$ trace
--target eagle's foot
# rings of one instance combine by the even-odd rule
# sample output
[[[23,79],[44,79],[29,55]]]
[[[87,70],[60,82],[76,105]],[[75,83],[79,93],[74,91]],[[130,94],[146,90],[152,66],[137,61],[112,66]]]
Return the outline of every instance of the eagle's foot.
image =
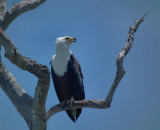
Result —
[[[65,100],[62,102],[61,103],[62,107],[65,107],[68,103],[69,105],[70,110],[71,109],[74,102],[74,98],[72,96],[69,100]]]
[[[71,99],[67,101],[70,105],[70,109],[71,109],[74,102],[74,98],[72,96]]]
[[[65,100],[61,102],[61,106],[64,108],[67,104],[67,100]]]

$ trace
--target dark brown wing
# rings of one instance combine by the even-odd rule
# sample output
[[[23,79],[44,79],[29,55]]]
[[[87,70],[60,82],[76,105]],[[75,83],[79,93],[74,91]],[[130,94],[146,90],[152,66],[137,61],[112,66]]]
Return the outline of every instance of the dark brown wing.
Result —
[[[73,54],[72,54],[69,61],[68,65],[68,69],[69,77],[70,84],[72,87],[73,92],[73,96],[75,100],[84,100],[85,98],[84,88],[83,81],[83,76],[80,65],[78,61]],[[76,118],[75,116],[76,120],[77,120],[81,113],[82,109],[80,108],[78,109],[76,109]],[[73,120],[73,116],[70,110],[68,111],[66,111],[69,117]]]
[[[60,77],[56,75],[53,69],[53,67],[51,67],[51,71],[54,85],[57,96],[60,102],[64,101],[65,100],[69,100],[73,95],[74,100],[84,100],[85,98],[84,88],[83,81],[83,76],[80,65],[78,62],[78,61],[73,54],[71,54],[70,59],[67,66],[67,72],[63,75],[65,76]],[[81,107],[80,109],[76,109],[76,117],[72,114],[72,110],[68,110],[66,111],[69,117],[75,122],[78,118],[82,110]]]
[[[72,54],[69,61],[68,66],[68,72],[70,84],[72,87],[73,96],[75,100],[81,100],[85,99],[84,87],[83,82],[83,76],[80,65],[78,61],[73,54]]]
[[[60,102],[61,102],[65,100],[62,95],[62,90],[61,90],[58,78],[54,71],[53,67],[51,65],[51,73],[52,77],[55,90],[58,98]]]

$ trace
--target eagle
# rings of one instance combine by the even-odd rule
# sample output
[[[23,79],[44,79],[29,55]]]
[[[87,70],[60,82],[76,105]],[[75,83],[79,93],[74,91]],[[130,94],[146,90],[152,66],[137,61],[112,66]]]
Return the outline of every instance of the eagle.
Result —
[[[61,104],[63,104],[68,101],[69,101],[72,106],[73,101],[82,100],[86,99],[85,98],[85,95],[83,81],[83,75],[81,69],[81,67],[78,61],[71,51],[70,49],[70,45],[75,42],[77,41],[76,38],[68,36],[63,36],[65,37],[60,37],[56,39],[56,54],[54,55],[53,56],[51,60],[51,73],[55,90],[58,98]],[[73,122],[76,122],[82,111],[82,108],[80,108],[76,109],[66,110],[66,112],[70,118]]]

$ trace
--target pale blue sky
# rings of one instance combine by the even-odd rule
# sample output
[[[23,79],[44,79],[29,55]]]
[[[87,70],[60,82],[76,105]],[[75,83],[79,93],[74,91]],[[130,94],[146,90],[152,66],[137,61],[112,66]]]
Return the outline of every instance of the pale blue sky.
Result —
[[[55,52],[55,39],[60,36],[64,36],[68,35],[76,37],[78,41],[70,47],[72,51],[79,61],[81,65],[84,78],[84,82],[86,97],[86,99],[104,99],[106,96],[115,76],[116,68],[115,60],[118,53],[124,46],[130,26],[134,24],[134,21],[141,17],[148,11],[150,12],[145,18],[135,35],[134,44],[131,50],[125,59],[124,66],[127,71],[124,77],[120,83],[113,99],[110,109],[99,110],[97,109],[84,109],[76,124],[73,123],[64,112],[59,113],[50,118],[48,122],[48,130],[90,130],[160,130],[160,70],[158,66],[160,65],[160,30],[160,0],[143,0],[139,1],[131,0],[54,0],[49,0],[39,7],[20,16],[9,26],[6,32],[15,44],[21,53],[25,56],[35,60],[39,63],[47,65],[50,69],[49,63],[52,56]],[[0,88],[0,129],[5,130],[29,130],[25,122],[3,91]],[[27,93],[33,96],[37,80],[34,76],[27,72],[19,69],[13,65],[4,57],[2,57],[5,65],[10,72],[15,76],[17,80]],[[46,105],[47,110],[52,106],[58,103],[53,84],[51,80],[51,82]],[[10,8],[14,2],[17,2],[21,0],[8,0],[8,8]]]

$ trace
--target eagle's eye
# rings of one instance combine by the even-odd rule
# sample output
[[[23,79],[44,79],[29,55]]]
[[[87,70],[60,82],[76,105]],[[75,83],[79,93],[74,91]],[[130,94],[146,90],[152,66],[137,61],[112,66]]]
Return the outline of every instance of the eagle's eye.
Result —
[[[64,38],[68,41],[70,38],[68,37]]]

